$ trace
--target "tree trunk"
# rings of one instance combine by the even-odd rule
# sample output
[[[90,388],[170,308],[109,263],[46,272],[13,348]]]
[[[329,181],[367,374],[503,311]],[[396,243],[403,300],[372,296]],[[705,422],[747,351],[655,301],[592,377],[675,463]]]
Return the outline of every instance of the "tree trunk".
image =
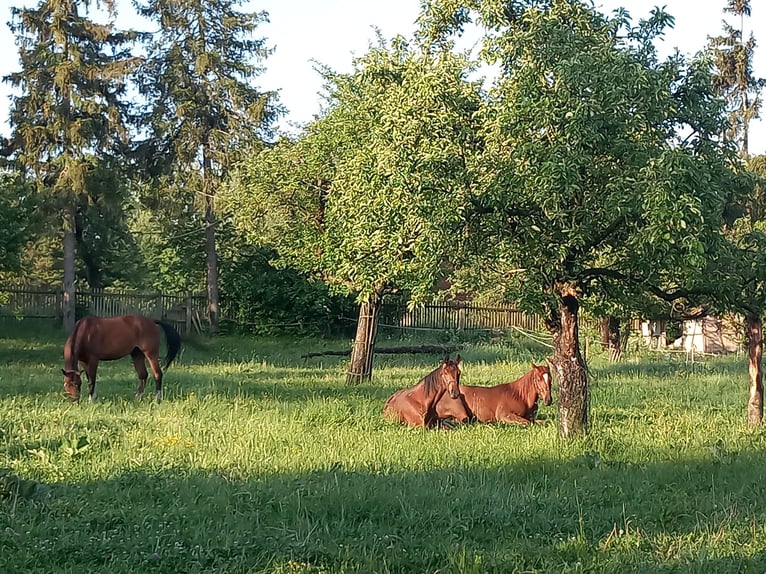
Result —
[[[601,330],[601,344],[602,350],[607,350],[611,361],[616,361],[620,359],[622,349],[621,345],[620,322],[619,318],[611,315],[602,318],[600,326]]]
[[[70,199],[63,208],[63,298],[62,303],[63,327],[66,333],[72,333],[76,320],[76,312],[75,308],[76,304],[75,281],[76,262],[75,253],[76,249],[75,228],[75,220],[74,205]]]
[[[760,316],[749,313],[745,317],[746,325],[746,330],[749,364],[749,380],[750,396],[748,404],[747,414],[748,426],[762,426],[763,416],[763,394],[762,371],[762,352],[763,348],[762,339],[762,320]]]
[[[586,434],[588,428],[589,394],[587,368],[580,351],[578,315],[579,305],[576,293],[572,288],[564,287],[560,293],[560,305],[558,310],[553,312],[547,324],[553,336],[554,352],[553,365],[557,373],[559,392],[558,391],[559,433],[563,438]]]
[[[214,193],[210,185],[203,184],[205,212],[206,265],[207,290],[208,302],[208,315],[211,335],[216,333],[219,319],[219,302],[218,279],[217,257],[215,231],[216,217],[215,219]],[[204,158],[205,170],[203,181],[208,181],[210,167],[209,160]]]
[[[352,349],[351,358],[346,380],[347,384],[355,384],[372,379],[374,348],[377,331],[379,314],[382,302],[382,297],[374,292],[360,307],[355,339]]]

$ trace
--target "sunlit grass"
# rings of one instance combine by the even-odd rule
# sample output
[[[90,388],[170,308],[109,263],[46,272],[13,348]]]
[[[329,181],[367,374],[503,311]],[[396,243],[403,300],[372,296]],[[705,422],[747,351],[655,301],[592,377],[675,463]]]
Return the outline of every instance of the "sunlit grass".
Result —
[[[746,376],[743,358],[730,357],[689,364],[681,356],[628,358],[617,366],[591,356],[592,430],[586,439],[563,443],[557,436],[555,407],[540,409],[547,424],[526,428],[499,425],[462,427],[449,432],[408,429],[383,420],[382,403],[393,390],[413,383],[437,364],[439,356],[378,356],[373,383],[346,387],[344,358],[301,359],[300,354],[322,348],[344,348],[347,342],[221,338],[190,343],[166,375],[164,403],[134,402],[135,377],[128,359],[100,365],[97,403],[71,404],[61,396],[61,334],[17,329],[0,339],[0,464],[18,480],[40,485],[27,492],[5,478],[6,496],[0,503],[0,572],[303,572],[766,572],[766,509],[761,492],[766,476],[766,433],[745,427]],[[489,384],[513,379],[544,358],[544,348],[481,343],[464,348],[464,383]]]

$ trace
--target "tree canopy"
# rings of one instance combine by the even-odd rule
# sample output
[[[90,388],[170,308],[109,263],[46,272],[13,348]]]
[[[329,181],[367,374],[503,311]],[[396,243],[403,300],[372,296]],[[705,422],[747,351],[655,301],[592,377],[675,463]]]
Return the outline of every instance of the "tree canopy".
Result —
[[[330,90],[327,114],[310,125],[298,141],[285,140],[245,163],[229,193],[230,210],[236,222],[258,240],[266,240],[277,249],[284,262],[312,272],[355,293],[363,300],[372,293],[403,289],[412,294],[414,302],[433,296],[435,282],[446,275],[470,180],[466,161],[477,144],[476,115],[480,103],[479,86],[465,80],[467,62],[447,51],[435,56],[420,53],[399,39],[390,47],[381,44],[356,61],[354,72],[346,76],[325,71]]]

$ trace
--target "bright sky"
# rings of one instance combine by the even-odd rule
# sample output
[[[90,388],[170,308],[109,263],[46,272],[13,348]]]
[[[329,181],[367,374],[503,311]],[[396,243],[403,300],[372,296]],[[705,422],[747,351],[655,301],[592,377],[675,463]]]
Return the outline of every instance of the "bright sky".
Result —
[[[349,71],[353,55],[362,55],[370,43],[375,41],[374,27],[379,28],[386,39],[396,34],[411,35],[420,5],[420,0],[251,0],[248,9],[268,11],[270,22],[261,26],[258,31],[276,51],[265,61],[266,71],[258,80],[259,89],[279,90],[281,101],[290,114],[282,123],[283,129],[293,131],[290,127],[308,122],[320,111],[321,78],[314,70],[312,60],[325,64],[337,71]],[[659,4],[676,19],[675,27],[658,47],[663,55],[670,54],[676,46],[682,53],[693,54],[705,47],[708,36],[721,35],[724,0],[595,0],[596,6],[606,13],[626,4],[634,21],[649,15],[652,8]],[[758,43],[754,63],[755,75],[766,78],[766,23],[766,4],[757,0],[751,2],[752,14],[745,24],[747,36],[753,29]],[[0,50],[7,55],[0,60],[0,77],[18,68],[17,50],[7,26],[0,25]],[[766,153],[766,122],[759,120],[751,125],[750,154]],[[143,28],[135,15],[129,0],[117,0],[120,12],[117,24],[119,28]],[[10,6],[32,6],[38,2],[31,0],[0,0],[0,23],[10,20]],[[0,132],[6,132],[7,106],[0,103]],[[0,102],[4,103],[10,92],[8,85],[0,83]],[[761,113],[766,116],[766,106]]]

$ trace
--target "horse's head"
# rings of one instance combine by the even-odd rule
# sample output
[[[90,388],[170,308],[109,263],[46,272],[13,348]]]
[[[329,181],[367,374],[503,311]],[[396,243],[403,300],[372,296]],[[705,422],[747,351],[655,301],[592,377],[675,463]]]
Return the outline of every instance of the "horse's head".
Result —
[[[449,355],[447,355],[443,363],[439,369],[438,375],[441,386],[447,391],[451,398],[456,399],[460,396],[460,391],[459,382],[461,371],[461,358],[458,354],[454,361],[450,360]]]
[[[81,373],[76,370],[67,370],[61,369],[64,376],[64,391],[72,401],[78,401],[80,396],[80,392],[82,384]]]
[[[542,397],[543,402],[546,406],[551,405],[552,401],[551,390],[551,385],[552,379],[550,369],[548,365],[538,366],[532,363],[532,368],[534,372],[534,376],[533,378],[536,390],[539,396]],[[550,361],[547,362],[550,366]]]

